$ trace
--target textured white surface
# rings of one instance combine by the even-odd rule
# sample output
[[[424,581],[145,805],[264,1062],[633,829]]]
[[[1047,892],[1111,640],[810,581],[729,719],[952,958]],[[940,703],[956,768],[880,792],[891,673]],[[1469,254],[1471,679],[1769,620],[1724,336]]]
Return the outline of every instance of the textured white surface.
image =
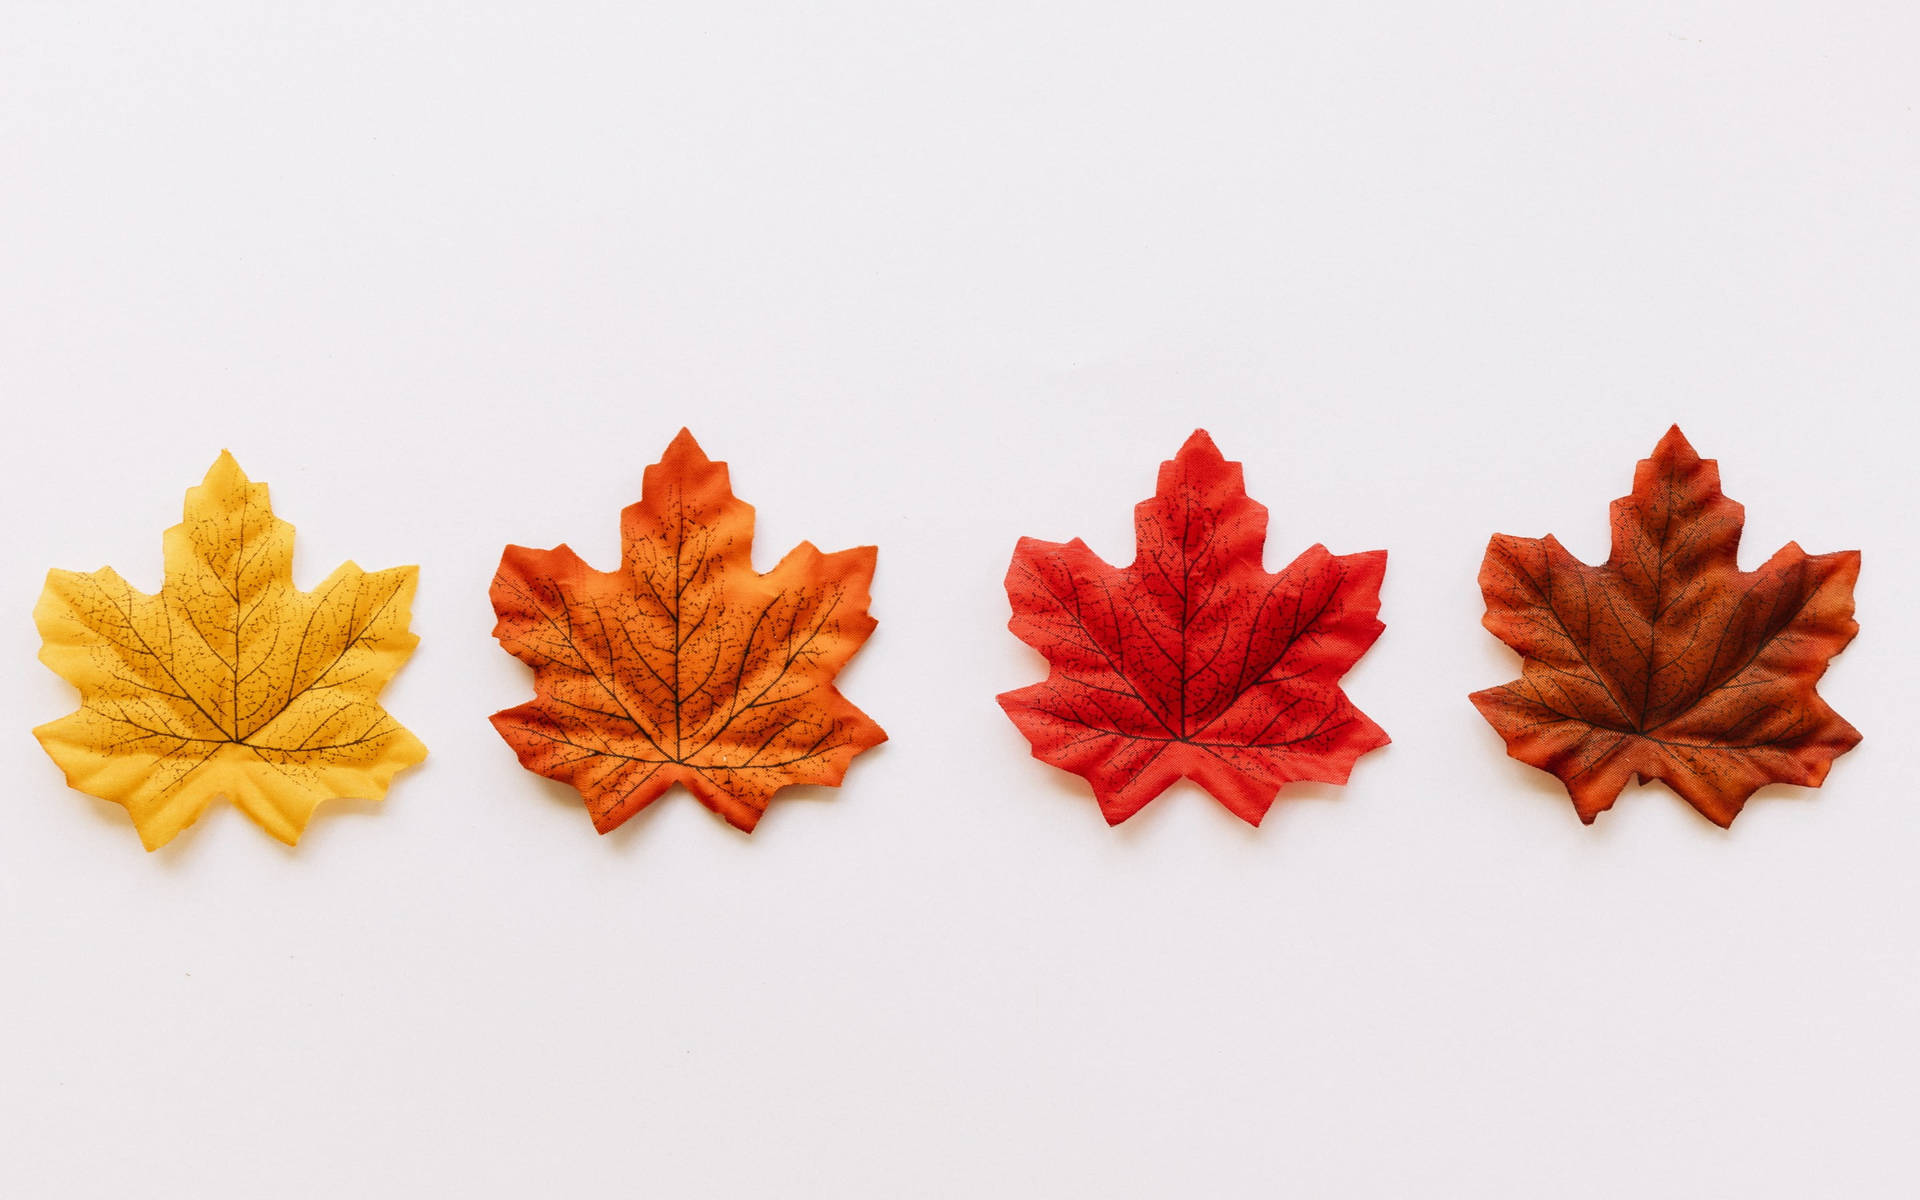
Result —
[[[0,482],[9,523],[0,590],[0,1190],[14,1196],[517,1195],[1766,1197],[1915,1195],[1920,946],[1915,484],[1920,157],[1912,11],[1898,5],[1629,4],[1573,17],[1536,5],[650,5],[171,5],[12,5],[0,41]],[[760,509],[763,566],[795,542],[880,545],[876,635],[843,682],[894,740],[856,763],[844,790],[779,801],[748,840],[678,793],[604,840],[566,792],[520,770],[484,718],[530,693],[529,673],[492,644],[485,588],[502,543],[571,544],[600,566],[615,559],[617,510],[684,422]],[[1464,697],[1515,674],[1516,660],[1478,627],[1477,563],[1489,533],[1557,534],[1583,558],[1605,556],[1607,504],[1676,419],[1750,510],[1745,565],[1784,543],[1865,551],[1858,638],[1822,689],[1867,736],[1817,794],[1772,788],[1723,834],[1655,786],[1583,829],[1552,779],[1511,762]],[[74,701],[41,666],[29,613],[46,567],[115,568],[157,586],[162,528],[224,445],[301,531],[296,576],[308,587],[337,562],[422,564],[417,655],[387,699],[434,752],[381,806],[336,804],[291,854],[225,807],[152,857],[116,808],[68,791],[27,732]],[[1016,536],[1084,537],[1113,561],[1131,557],[1130,509],[1192,427],[1206,425],[1274,514],[1270,564],[1311,543],[1390,550],[1382,639],[1348,687],[1396,739],[1339,788],[1291,789],[1257,832],[1184,784],[1111,831],[1078,781],[1035,763],[992,699],[1042,669],[1006,632],[1001,577]]]

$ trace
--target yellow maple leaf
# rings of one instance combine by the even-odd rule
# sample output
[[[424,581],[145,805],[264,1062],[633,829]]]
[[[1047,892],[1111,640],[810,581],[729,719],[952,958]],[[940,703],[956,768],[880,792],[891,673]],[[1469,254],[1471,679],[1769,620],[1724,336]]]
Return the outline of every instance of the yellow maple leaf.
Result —
[[[252,483],[224,450],[199,487],[188,490],[182,523],[165,531],[165,584],[155,596],[136,591],[110,567],[89,574],[52,570],[34,614],[44,642],[39,658],[82,692],[81,708],[34,731],[72,787],[125,807],[149,851],[165,844],[197,819],[216,796],[224,795],[272,835],[289,844],[297,842],[319,802],[338,797],[381,799],[396,771],[423,760],[427,749],[378,704],[378,694],[419,640],[407,630],[418,568],[409,566],[368,573],[346,562],[311,593],[297,590],[291,579],[294,527],[272,515],[266,485]]]

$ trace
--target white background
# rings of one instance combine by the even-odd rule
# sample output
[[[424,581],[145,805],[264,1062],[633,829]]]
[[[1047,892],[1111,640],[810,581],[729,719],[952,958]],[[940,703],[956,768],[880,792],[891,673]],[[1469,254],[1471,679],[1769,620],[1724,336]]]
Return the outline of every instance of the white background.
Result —
[[[0,459],[0,1190],[16,1197],[346,1195],[1886,1197],[1915,1195],[1920,928],[1914,453],[1920,202],[1915,15],[1904,4],[1259,4],[91,5],[12,2],[0,17]],[[762,567],[795,542],[880,546],[876,635],[842,681],[894,740],[857,760],[844,788],[784,796],[748,839],[678,792],[604,839],[569,792],[521,770],[484,718],[530,695],[530,674],[491,642],[486,585],[503,543],[571,544],[600,566],[617,558],[616,513],[683,423],[759,508]],[[1555,780],[1511,761],[1465,695],[1515,676],[1518,660],[1481,629],[1475,574],[1489,533],[1556,534],[1589,561],[1605,557],[1607,505],[1675,420],[1749,508],[1746,566],[1790,538],[1815,551],[1862,548],[1861,633],[1821,689],[1867,736],[1818,793],[1770,787],[1723,833],[1655,785],[1583,828]],[[433,751],[381,804],[334,803],[290,852],[224,805],[152,856],[118,808],[68,790],[28,731],[72,707],[74,691],[36,663],[30,611],[47,567],[116,569],[157,587],[161,532],[224,445],[298,527],[303,586],[339,563],[421,564],[417,652],[386,700]],[[1339,552],[1389,547],[1384,636],[1347,685],[1396,740],[1339,787],[1293,787],[1256,831],[1186,783],[1110,831],[1080,781],[1035,762],[993,697],[1039,677],[1041,659],[1008,635],[1001,579],[1016,537],[1085,538],[1112,562],[1131,558],[1131,508],[1193,427],[1206,426],[1273,512],[1272,566],[1318,539]]]

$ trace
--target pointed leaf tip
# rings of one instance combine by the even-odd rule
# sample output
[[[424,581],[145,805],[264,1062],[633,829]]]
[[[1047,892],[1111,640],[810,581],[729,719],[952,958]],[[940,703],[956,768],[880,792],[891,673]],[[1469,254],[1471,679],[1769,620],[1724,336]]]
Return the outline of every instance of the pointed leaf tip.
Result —
[[[660,465],[678,471],[701,468],[712,465],[713,461],[705,452],[688,428],[683,427],[668,444],[659,461]]]
[[[1220,461],[1224,459],[1215,442],[1205,428],[1197,428],[1189,436],[1182,445],[1176,457],[1180,460],[1185,460],[1192,456],[1204,456]]]
[[[1676,423],[1671,425],[1656,445],[1653,456],[1658,459],[1673,459],[1681,461],[1699,460],[1699,456],[1687,437],[1683,433],[1679,425]]]
[[[230,450],[223,448],[220,452],[203,477],[203,485],[223,484],[230,487],[244,485],[250,481]]]

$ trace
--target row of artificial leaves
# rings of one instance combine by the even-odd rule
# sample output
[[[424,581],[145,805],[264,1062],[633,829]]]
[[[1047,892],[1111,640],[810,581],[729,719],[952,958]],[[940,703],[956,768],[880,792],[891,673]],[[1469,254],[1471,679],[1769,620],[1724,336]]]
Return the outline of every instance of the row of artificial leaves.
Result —
[[[764,575],[752,569],[753,509],[733,496],[726,464],[709,460],[684,429],[643,477],[641,499],[621,512],[622,563],[597,572],[569,549],[506,548],[491,589],[500,645],[533,669],[535,698],[491,718],[524,767],[577,789],[599,831],[612,830],[679,782],[728,823],[750,832],[781,788],[841,782],[853,758],[887,737],[833,682],[875,627],[867,611],[875,548],[825,553],[804,542]],[[1155,496],[1136,507],[1136,560],[1124,569],[1106,565],[1084,544],[1019,540],[1006,581],[1014,633],[1047,659],[1046,679],[998,698],[1039,759],[1085,778],[1108,822],[1124,821],[1178,779],[1191,779],[1256,826],[1289,781],[1345,783],[1357,759],[1389,739],[1344,693],[1339,681],[1378,638],[1385,551],[1335,555],[1315,544],[1276,574],[1263,569],[1268,509],[1247,496],[1241,471],[1199,430],[1161,470]],[[1612,556],[1597,567],[1578,562],[1553,538],[1493,537],[1480,575],[1488,628],[1523,657],[1522,678],[1471,697],[1515,758],[1559,776],[1585,822],[1610,806],[1630,779],[1659,779],[1723,827],[1768,782],[1815,786],[1860,735],[1814,691],[1829,659],[1852,640],[1857,551],[1809,556],[1791,542],[1753,573],[1736,566],[1744,513],[1675,427],[1637,469],[1632,494],[1614,502]],[[378,701],[418,639],[408,630],[416,567],[366,572],[348,562],[310,592],[292,585],[293,530],[224,452],[165,536],[165,582],[149,596],[108,568],[88,574],[52,570],[36,612],[46,664],[80,689],[81,708],[35,732],[72,787],[123,806],[149,850],[171,841],[222,794],[278,839],[294,844],[323,800],[383,797],[392,777],[427,751]]]

